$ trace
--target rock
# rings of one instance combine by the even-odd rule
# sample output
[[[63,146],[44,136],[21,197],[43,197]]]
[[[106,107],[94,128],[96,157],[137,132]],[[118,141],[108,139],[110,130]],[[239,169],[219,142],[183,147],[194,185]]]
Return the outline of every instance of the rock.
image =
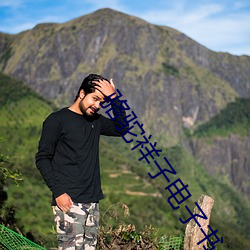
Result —
[[[203,229],[207,236],[208,231],[208,227],[210,218],[211,211],[214,203],[214,200],[210,197],[206,195],[202,195],[199,199],[198,201],[198,205],[199,205],[201,209],[207,217],[207,219],[199,218],[200,217],[195,217],[199,223],[200,227],[198,225],[193,219],[188,222],[185,232],[184,246],[184,250],[204,250],[203,246],[204,244],[206,248],[207,246],[207,240],[198,245],[196,244],[199,242],[204,239],[204,235],[200,229],[201,228]],[[202,216],[202,214],[196,205],[193,215],[194,214],[198,214]]]

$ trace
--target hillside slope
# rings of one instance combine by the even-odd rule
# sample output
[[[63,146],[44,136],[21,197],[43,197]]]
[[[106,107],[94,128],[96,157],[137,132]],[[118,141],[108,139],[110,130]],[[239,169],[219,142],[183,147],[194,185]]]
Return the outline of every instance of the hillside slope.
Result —
[[[226,244],[217,249],[248,249],[250,245],[248,237],[249,231],[249,201],[239,196],[226,180],[208,175],[202,166],[180,144],[170,148],[165,148],[159,144],[163,151],[161,155],[157,160],[161,166],[165,166],[164,155],[169,160],[177,172],[177,176],[169,175],[171,183],[179,177],[185,184],[189,184],[189,190],[192,195],[178,210],[173,210],[168,202],[169,195],[164,188],[169,184],[162,176],[154,180],[150,179],[147,173],[156,174],[155,166],[139,160],[140,156],[139,151],[130,151],[131,146],[127,144],[120,138],[111,138],[103,137],[100,146],[103,191],[106,197],[101,203],[102,215],[110,205],[120,202],[128,205],[131,215],[127,218],[119,217],[120,221],[135,224],[138,230],[142,230],[147,223],[159,228],[161,233],[169,235],[178,235],[184,233],[185,226],[180,223],[179,218],[185,219],[189,216],[184,205],[188,206],[192,210],[199,196],[203,194],[209,195],[215,199],[215,205],[213,209],[210,226],[219,230],[219,235],[223,237]],[[8,185],[8,205],[15,205],[19,226],[34,236],[36,241],[48,248],[56,245],[50,201],[50,192],[44,184],[40,175],[34,164],[34,158],[41,129],[41,123],[54,108],[48,103],[21,83],[0,73],[1,91],[7,97],[1,100],[1,117],[0,136],[6,138],[6,143],[0,147],[1,151],[15,159],[15,168],[19,169],[24,175],[25,179],[18,187],[14,185]],[[101,216],[102,226],[106,223],[118,223]]]
[[[241,192],[250,198],[250,159],[249,155],[250,147],[250,99],[239,98],[234,102],[230,103],[218,114],[208,122],[198,127],[190,138],[184,140],[183,143],[189,152],[193,154],[195,158],[203,164],[208,172],[213,175],[220,175],[225,177]]]

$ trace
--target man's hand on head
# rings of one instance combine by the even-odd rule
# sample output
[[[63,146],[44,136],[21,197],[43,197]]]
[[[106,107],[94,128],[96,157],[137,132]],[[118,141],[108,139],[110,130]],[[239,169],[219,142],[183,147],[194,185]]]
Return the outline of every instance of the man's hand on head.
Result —
[[[110,81],[110,84],[109,82],[105,80],[93,81],[96,85],[95,88],[101,92],[105,97],[109,97],[109,95],[111,99],[115,98],[117,96],[115,86],[112,78]]]

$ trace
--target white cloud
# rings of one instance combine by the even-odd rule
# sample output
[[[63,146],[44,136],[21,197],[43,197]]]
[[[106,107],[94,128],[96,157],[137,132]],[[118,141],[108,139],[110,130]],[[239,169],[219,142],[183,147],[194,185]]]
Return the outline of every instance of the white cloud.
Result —
[[[170,9],[149,11],[143,13],[135,12],[133,14],[138,16],[147,21],[156,24],[167,26],[175,29],[185,34],[210,49],[217,51],[230,51],[230,46],[235,47],[236,45],[240,46],[245,41],[250,39],[250,27],[249,29],[250,18],[250,14],[242,14],[241,12],[231,13],[225,12],[225,6],[218,4],[209,4],[200,6],[196,5],[195,7],[187,9],[183,4],[179,4]],[[248,49],[246,53],[250,55]],[[239,47],[236,51],[240,51]],[[231,53],[236,50],[234,49]]]
[[[8,30],[11,30],[11,33],[20,33],[18,32],[28,30],[34,28],[37,24],[48,23],[53,23],[53,22],[57,23],[59,22],[57,17],[49,16],[38,19],[36,19],[24,22],[20,23],[22,24],[11,26],[13,25],[10,25]],[[1,27],[0,25],[0,29],[1,31]],[[6,27],[5,28],[6,30]]]
[[[13,8],[11,7],[16,7],[20,5],[21,3],[21,1],[17,0],[16,1],[10,0],[1,0],[0,3],[0,7],[9,7]]]
[[[249,7],[249,2],[244,0],[242,1],[235,1],[233,4],[233,6],[237,9],[241,9],[247,7]]]
[[[12,34],[18,33],[22,31],[29,30],[27,29],[32,29],[35,25],[34,23],[30,22],[30,23],[28,22],[26,23],[21,23],[20,25],[16,25],[13,27],[12,25],[8,26],[6,26],[5,25],[4,30],[6,30],[6,33],[10,33],[9,31],[11,31],[11,35]],[[1,26],[0,25],[0,30],[3,30]]]

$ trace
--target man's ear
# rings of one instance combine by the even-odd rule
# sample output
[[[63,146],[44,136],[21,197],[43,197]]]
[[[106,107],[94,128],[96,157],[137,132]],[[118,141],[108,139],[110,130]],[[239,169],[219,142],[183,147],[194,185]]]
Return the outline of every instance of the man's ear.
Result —
[[[82,89],[79,94],[79,98],[82,99],[85,97],[85,93],[83,89]]]

